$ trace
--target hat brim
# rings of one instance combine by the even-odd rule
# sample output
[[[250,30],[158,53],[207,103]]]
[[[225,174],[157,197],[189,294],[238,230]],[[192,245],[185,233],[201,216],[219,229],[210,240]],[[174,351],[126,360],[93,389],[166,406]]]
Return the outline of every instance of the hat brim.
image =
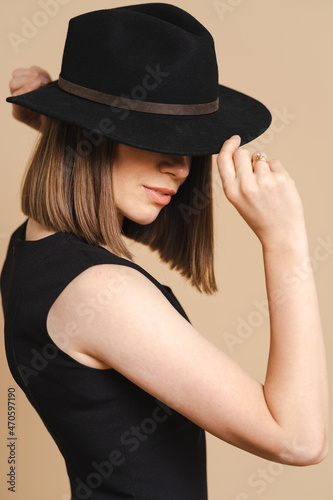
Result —
[[[188,116],[153,114],[135,111],[130,111],[94,102],[68,93],[59,88],[56,80],[40,88],[21,95],[8,97],[6,101],[29,109],[52,118],[87,129],[91,131],[98,129],[105,136],[130,146],[146,150],[168,154],[198,156],[218,154],[224,142],[234,134],[241,135],[241,145],[248,143],[264,133],[271,123],[272,117],[268,109],[259,101],[247,95],[223,85],[219,85],[219,109],[215,112],[203,115],[192,115]]]

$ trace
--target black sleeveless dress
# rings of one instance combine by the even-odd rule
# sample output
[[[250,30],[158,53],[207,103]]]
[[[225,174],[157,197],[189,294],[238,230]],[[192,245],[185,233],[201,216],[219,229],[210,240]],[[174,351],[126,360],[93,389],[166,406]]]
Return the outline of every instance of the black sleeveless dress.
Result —
[[[37,241],[24,241],[27,220],[11,234],[5,261],[1,271],[1,288],[2,304],[5,321],[5,345],[8,364],[13,377],[39,415],[64,457],[70,482],[72,500],[207,500],[207,492],[205,431],[185,417],[146,392],[113,369],[97,369],[82,364],[57,347],[47,332],[46,321],[49,309],[63,289],[78,275],[89,267],[100,264],[118,264],[133,267],[146,276],[156,286],[183,317],[190,321],[170,288],[163,285],[137,264],[117,256],[103,248],[91,245],[74,234],[59,232]]]

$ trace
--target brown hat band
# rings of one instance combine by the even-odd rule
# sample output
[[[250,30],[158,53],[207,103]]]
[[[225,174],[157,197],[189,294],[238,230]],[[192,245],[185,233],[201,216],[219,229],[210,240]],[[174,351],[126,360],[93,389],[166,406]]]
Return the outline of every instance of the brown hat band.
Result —
[[[119,108],[148,113],[172,115],[199,115],[211,113],[219,109],[219,97],[214,102],[195,104],[171,104],[151,102],[124,98],[93,90],[70,82],[59,76],[58,85],[61,89],[67,92],[89,100]]]

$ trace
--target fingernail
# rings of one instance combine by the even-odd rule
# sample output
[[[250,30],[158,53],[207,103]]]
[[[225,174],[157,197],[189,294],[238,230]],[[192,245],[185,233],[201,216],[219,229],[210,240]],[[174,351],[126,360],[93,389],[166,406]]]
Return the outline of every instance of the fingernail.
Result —
[[[240,136],[238,135],[234,135],[229,139],[236,139],[236,138],[240,139]]]

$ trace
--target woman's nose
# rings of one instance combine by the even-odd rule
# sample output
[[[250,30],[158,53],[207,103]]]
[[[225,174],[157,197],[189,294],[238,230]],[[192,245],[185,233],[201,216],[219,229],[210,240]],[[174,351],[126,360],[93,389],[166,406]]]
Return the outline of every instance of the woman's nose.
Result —
[[[182,179],[186,179],[189,173],[191,166],[191,157],[183,156],[171,156],[165,159],[160,162],[160,170],[163,172],[169,172],[178,178]]]

